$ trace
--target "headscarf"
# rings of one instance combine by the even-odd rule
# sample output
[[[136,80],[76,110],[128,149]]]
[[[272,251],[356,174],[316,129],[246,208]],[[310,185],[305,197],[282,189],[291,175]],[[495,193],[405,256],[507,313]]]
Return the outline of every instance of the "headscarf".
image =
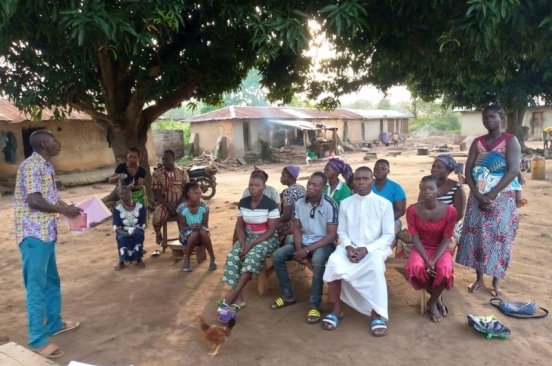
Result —
[[[287,165],[285,168],[290,175],[294,178],[297,179],[299,175],[300,169],[300,167],[295,165]]]
[[[453,171],[457,173],[462,173],[464,172],[460,171],[457,170],[461,167],[460,166],[452,156],[448,154],[440,154],[442,155],[438,155],[435,159],[440,161],[445,165],[448,170],[452,172]]]
[[[347,183],[350,179],[353,175],[353,171],[350,165],[346,163],[342,160],[338,158],[332,158],[328,160],[328,164],[335,170],[339,172],[344,178]]]

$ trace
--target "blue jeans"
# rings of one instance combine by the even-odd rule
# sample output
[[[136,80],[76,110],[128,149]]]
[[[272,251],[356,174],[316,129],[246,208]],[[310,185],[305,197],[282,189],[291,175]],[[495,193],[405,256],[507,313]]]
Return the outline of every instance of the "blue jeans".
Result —
[[[62,328],[61,311],[61,303],[60,280],[57,269],[55,251],[55,242],[44,242],[36,238],[28,237],[21,242],[19,247],[22,257],[23,277],[26,290],[26,305],[28,320],[28,333],[29,339],[28,343],[31,348],[40,348],[46,344],[49,337]]]
[[[323,290],[323,276],[325,269],[325,265],[329,257],[335,249],[334,243],[319,248],[314,251],[309,253],[313,269],[313,274],[311,286],[311,294],[309,300],[310,308],[319,309],[321,303]],[[275,251],[272,256],[273,263],[278,280],[282,296],[286,299],[294,298],[292,286],[287,269],[287,262],[293,260],[293,253],[296,251],[294,243],[288,243]]]

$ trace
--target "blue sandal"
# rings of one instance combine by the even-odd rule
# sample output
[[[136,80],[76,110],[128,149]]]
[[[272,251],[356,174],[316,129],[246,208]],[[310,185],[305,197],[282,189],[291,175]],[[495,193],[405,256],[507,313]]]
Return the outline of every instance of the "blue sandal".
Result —
[[[386,335],[387,333],[387,325],[384,319],[372,319],[370,323],[371,331],[372,335],[376,337],[381,337]]]
[[[336,314],[332,313],[327,313],[329,314],[324,315],[321,325],[324,330],[334,330],[339,325],[340,319],[342,317],[338,317]]]

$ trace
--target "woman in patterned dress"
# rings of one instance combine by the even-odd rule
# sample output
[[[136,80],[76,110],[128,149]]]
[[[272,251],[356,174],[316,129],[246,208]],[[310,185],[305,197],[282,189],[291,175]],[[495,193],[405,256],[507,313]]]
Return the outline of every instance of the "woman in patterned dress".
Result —
[[[250,196],[241,199],[238,206],[236,228],[238,239],[228,254],[222,281],[232,287],[228,294],[217,304],[219,308],[219,314],[225,309],[231,307],[238,309],[244,306],[242,290],[255,274],[262,273],[264,258],[272,254],[278,247],[278,242],[275,232],[280,215],[276,202],[263,194],[266,178],[262,173],[253,173],[250,178],[249,185]]]
[[[185,244],[184,263],[181,271],[188,272],[192,271],[190,260],[191,254],[196,245],[204,245],[210,257],[209,271],[213,271],[217,269],[217,265],[209,232],[209,208],[201,199],[201,191],[197,183],[193,182],[189,182],[184,185],[184,196],[186,200],[177,208],[180,231],[180,239]]]
[[[140,202],[136,202],[131,199],[131,189],[127,186],[119,186],[117,193],[120,200],[113,209],[113,226],[116,233],[116,238],[119,256],[119,263],[113,268],[117,271],[123,269],[126,263],[131,263],[135,261],[138,267],[144,267],[145,263],[142,261],[144,236],[144,229],[146,217],[146,209]]]
[[[277,226],[278,238],[279,242],[286,240],[293,241],[292,234],[293,229],[292,226],[292,221],[295,216],[295,202],[301,197],[305,196],[306,192],[306,188],[296,183],[299,175],[300,169],[297,165],[289,165],[283,168],[280,179],[281,184],[286,186],[289,188],[284,189],[281,194],[281,214],[279,222]]]
[[[504,118],[503,110],[497,105],[490,105],[483,110],[483,123],[489,134],[476,138],[470,148],[466,165],[466,182],[470,188],[470,193],[463,225],[456,262],[476,270],[476,281],[467,287],[469,292],[476,292],[484,285],[483,274],[493,276],[491,296],[501,296],[500,279],[504,278],[505,272],[509,265],[512,246],[516,236],[519,224],[519,219],[516,203],[516,191],[522,189],[517,177],[519,172],[521,153],[520,145],[516,137],[508,133],[501,131],[501,122]]]

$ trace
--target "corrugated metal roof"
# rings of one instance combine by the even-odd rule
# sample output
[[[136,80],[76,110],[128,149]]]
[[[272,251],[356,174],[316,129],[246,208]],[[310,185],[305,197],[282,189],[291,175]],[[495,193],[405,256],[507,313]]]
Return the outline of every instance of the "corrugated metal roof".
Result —
[[[411,114],[401,112],[392,110],[368,110],[354,109],[338,108],[332,111],[325,111],[312,108],[269,107],[233,106],[228,106],[223,108],[192,117],[191,122],[201,122],[221,120],[246,119],[252,120],[259,119],[277,119],[281,120],[288,119],[294,119],[292,120],[303,119],[310,120],[317,119],[321,120],[326,119],[371,119],[394,118],[414,118]]]
[[[30,116],[26,115],[16,107],[13,103],[6,99],[0,97],[0,121],[5,121],[11,123],[18,123],[30,120]],[[79,120],[91,120],[91,118],[86,114],[74,110],[66,116],[66,119]],[[52,119],[54,115],[53,111],[44,109],[42,112],[41,120],[48,120]]]

